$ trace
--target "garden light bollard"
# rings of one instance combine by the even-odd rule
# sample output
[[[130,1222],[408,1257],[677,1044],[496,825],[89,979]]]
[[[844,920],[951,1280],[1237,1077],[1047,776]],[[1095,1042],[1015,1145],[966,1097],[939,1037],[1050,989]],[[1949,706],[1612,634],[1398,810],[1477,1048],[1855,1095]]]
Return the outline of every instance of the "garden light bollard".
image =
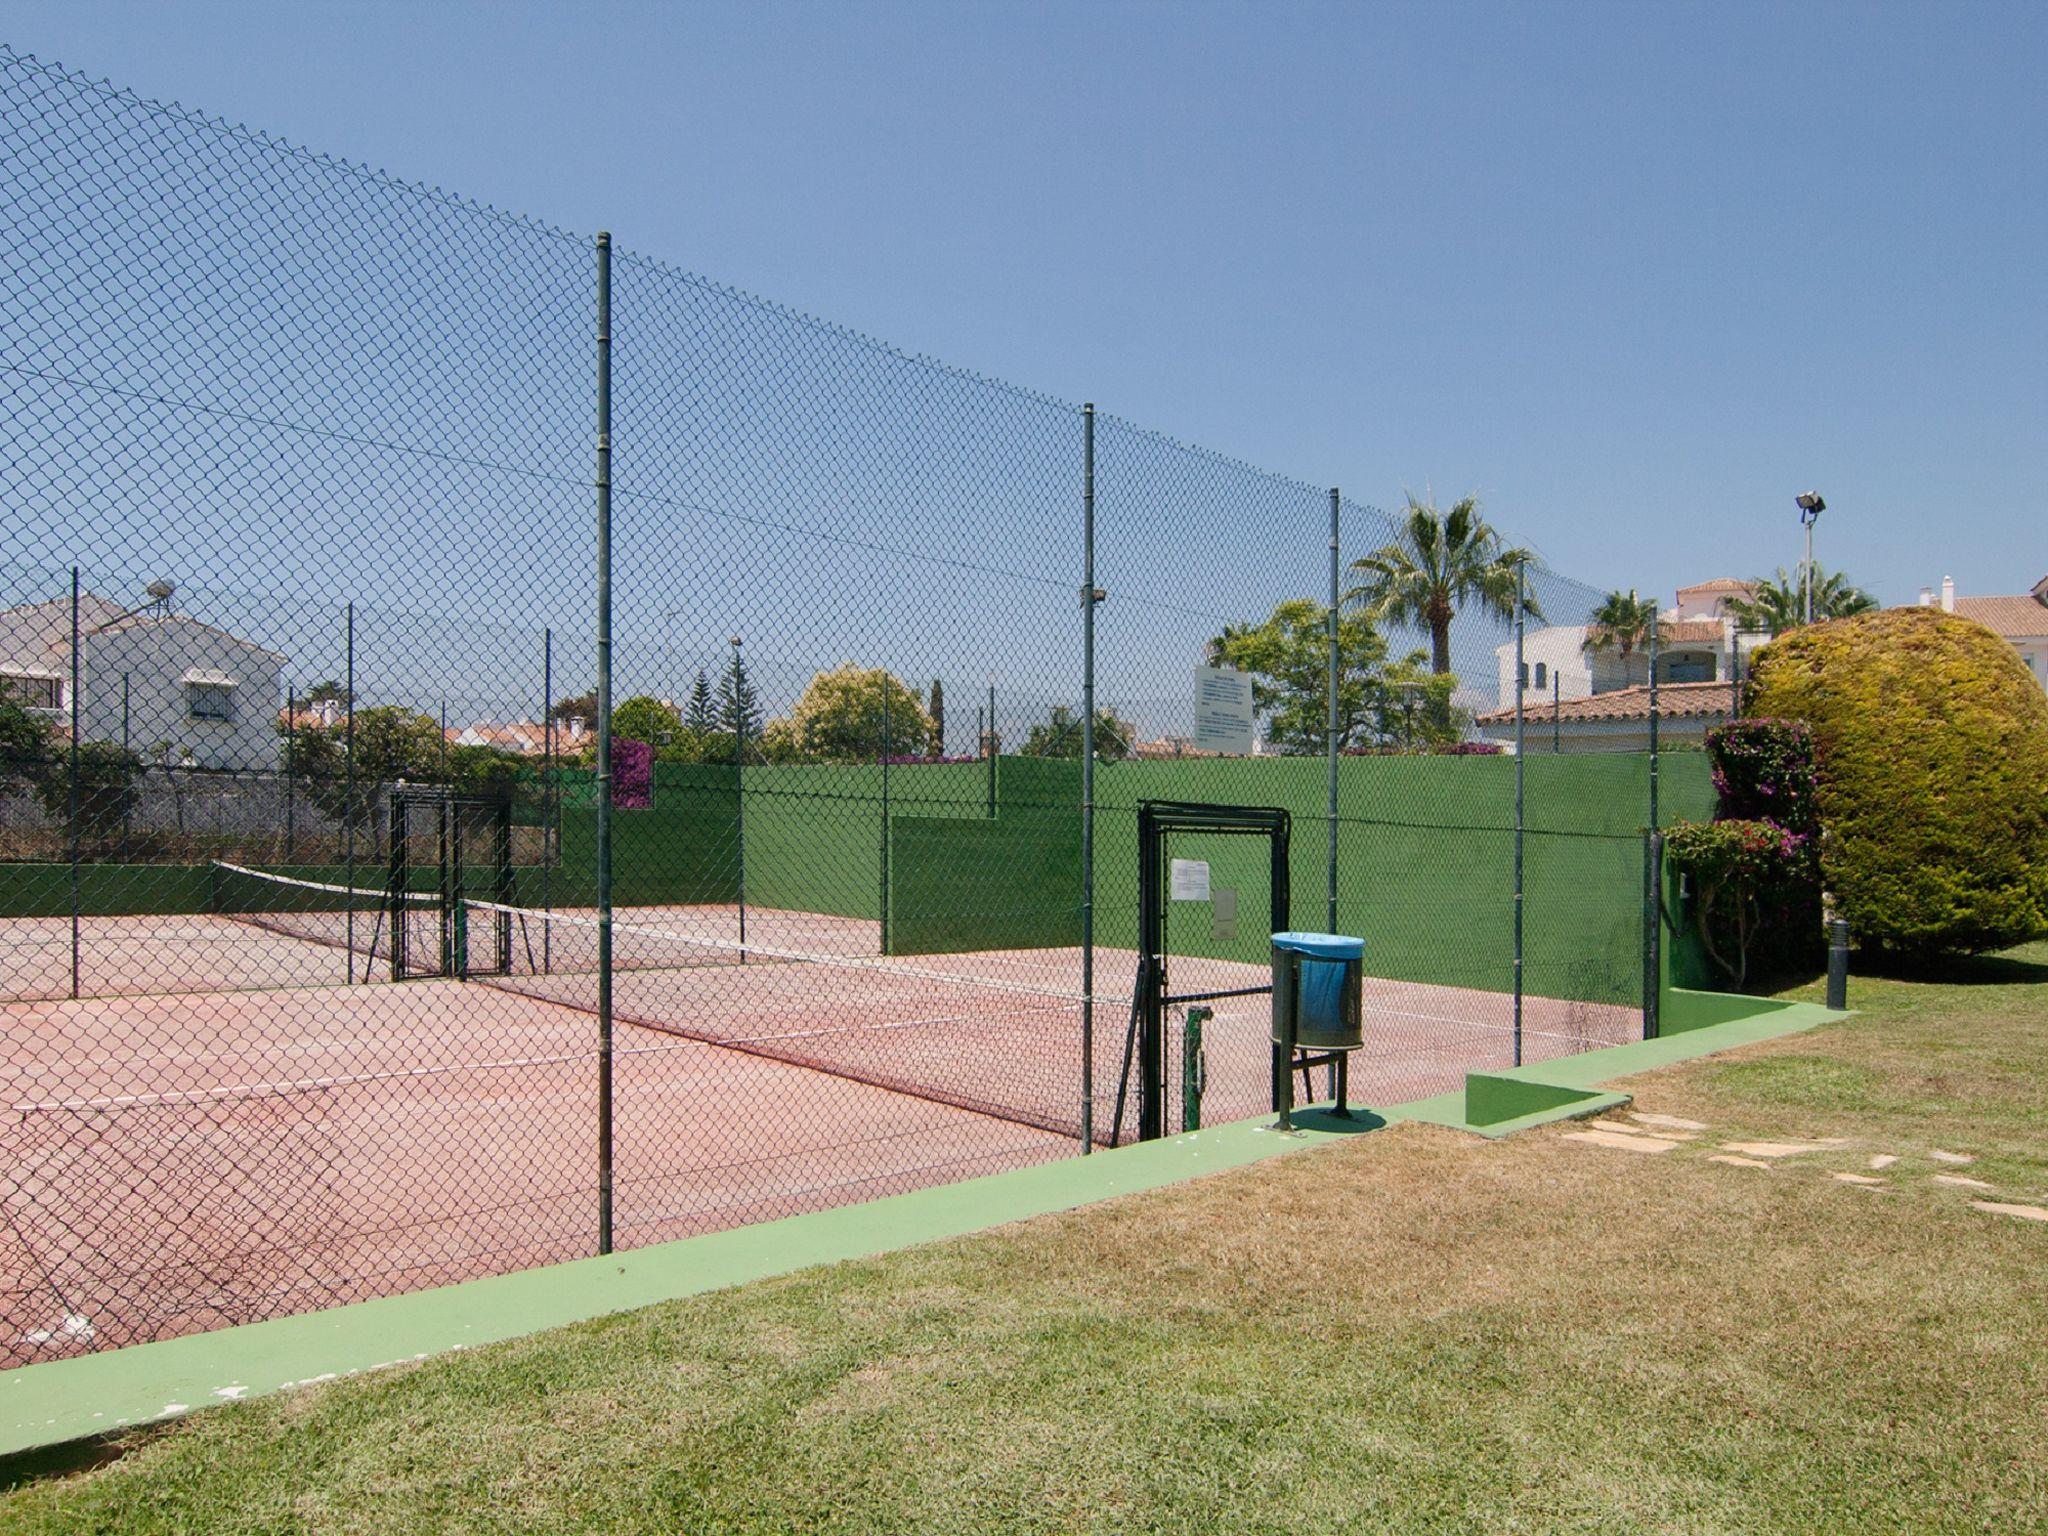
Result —
[[[1827,924],[1829,942],[1826,993],[1826,1006],[1832,1011],[1846,1011],[1846,1002],[1849,953],[1849,928],[1846,920],[1831,917]]]

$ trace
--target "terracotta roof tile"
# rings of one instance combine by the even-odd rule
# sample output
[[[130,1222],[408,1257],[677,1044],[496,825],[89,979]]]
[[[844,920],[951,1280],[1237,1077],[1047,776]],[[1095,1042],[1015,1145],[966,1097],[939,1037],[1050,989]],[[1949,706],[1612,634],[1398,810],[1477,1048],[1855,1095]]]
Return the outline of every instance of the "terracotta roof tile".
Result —
[[[1555,718],[1564,721],[1648,720],[1650,688],[1638,685],[1564,701],[1555,707]],[[1724,718],[1730,714],[1731,686],[1728,682],[1662,683],[1658,690],[1659,718]],[[1513,723],[1513,706],[1474,716],[1476,724]],[[1525,706],[1525,720],[1547,721],[1553,717],[1553,708],[1547,701]]]
[[[2048,606],[2030,595],[1958,597],[1954,600],[1955,612],[1960,616],[1976,620],[2007,639],[2048,638]]]

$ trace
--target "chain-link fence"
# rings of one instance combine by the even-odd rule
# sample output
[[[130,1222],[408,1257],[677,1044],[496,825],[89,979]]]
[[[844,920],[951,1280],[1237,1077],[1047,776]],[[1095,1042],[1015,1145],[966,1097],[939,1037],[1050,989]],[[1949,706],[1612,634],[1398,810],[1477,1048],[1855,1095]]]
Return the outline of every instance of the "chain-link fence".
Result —
[[[0,1360],[120,1345],[731,1226],[1066,1156],[1132,1139],[1145,1086],[1170,1086],[1152,1129],[1268,1110],[1267,939],[1276,921],[1361,935],[1369,980],[1352,1096],[1384,1103],[1457,1087],[1464,1072],[1635,1038],[1656,1022],[1651,786],[1681,812],[1708,795],[1698,755],[1651,751],[1680,626],[1632,626],[1604,596],[1477,537],[1431,552],[1414,524],[1080,408],[922,359],[637,256],[0,52],[0,230],[9,328],[0,360],[8,519],[0,561],[0,1015],[6,1026]],[[1178,1037],[1141,1032],[1138,808],[1152,800],[1284,810],[1288,859],[1188,833],[1153,960],[1178,996],[1213,993],[1198,1100]],[[1219,741],[1197,693],[1250,679],[1252,742]]]

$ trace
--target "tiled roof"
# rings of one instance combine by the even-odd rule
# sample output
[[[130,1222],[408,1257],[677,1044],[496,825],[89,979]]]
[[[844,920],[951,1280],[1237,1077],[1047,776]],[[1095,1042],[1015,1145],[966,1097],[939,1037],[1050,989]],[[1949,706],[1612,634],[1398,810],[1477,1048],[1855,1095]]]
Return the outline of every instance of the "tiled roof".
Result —
[[[1663,624],[1662,644],[1676,643],[1719,642],[1724,638],[1723,624],[1717,619],[1667,621]]]
[[[2048,638],[2048,606],[2031,596],[2009,596],[1955,597],[1954,610],[1958,615],[1975,620],[2008,639],[2033,638]]]
[[[1547,700],[1523,706],[1525,721],[1598,721],[1649,720],[1650,689],[1646,686],[1634,686],[1563,701],[1554,708]],[[1657,690],[1660,718],[1723,718],[1729,716],[1732,690],[1728,682],[1662,683]],[[1512,723],[1515,712],[1511,706],[1475,716],[1476,723],[1484,725]]]
[[[1679,593],[1700,593],[1737,592],[1747,594],[1753,591],[1753,583],[1731,578],[1716,578],[1711,580],[1678,588]]]

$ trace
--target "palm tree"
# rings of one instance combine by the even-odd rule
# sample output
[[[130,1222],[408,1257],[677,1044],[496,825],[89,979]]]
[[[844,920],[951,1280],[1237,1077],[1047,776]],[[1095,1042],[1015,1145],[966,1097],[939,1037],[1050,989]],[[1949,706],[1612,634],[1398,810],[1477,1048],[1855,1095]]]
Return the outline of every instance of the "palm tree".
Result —
[[[1805,590],[1800,578],[1779,567],[1773,577],[1755,579],[1751,599],[1730,599],[1728,609],[1740,629],[1776,635],[1800,626],[1805,620]],[[1814,574],[1813,610],[1816,621],[1849,616],[1876,608],[1874,596],[1849,584],[1840,573],[1828,573],[1816,566]]]
[[[1449,627],[1463,604],[1474,601],[1482,611],[1510,622],[1514,619],[1519,569],[1535,559],[1532,550],[1505,547],[1499,534],[1481,517],[1476,497],[1461,498],[1447,513],[1410,495],[1394,540],[1352,564],[1351,571],[1361,580],[1344,600],[1363,605],[1374,622],[1413,625],[1430,633],[1432,673],[1450,673]],[[1540,621],[1543,615],[1533,595],[1524,593],[1524,613]]]
[[[1625,661],[1638,647],[1646,645],[1653,632],[1661,639],[1664,632],[1654,599],[1641,599],[1634,588],[1625,593],[1614,591],[1609,593],[1591,615],[1584,647],[1590,651],[1616,650]]]

